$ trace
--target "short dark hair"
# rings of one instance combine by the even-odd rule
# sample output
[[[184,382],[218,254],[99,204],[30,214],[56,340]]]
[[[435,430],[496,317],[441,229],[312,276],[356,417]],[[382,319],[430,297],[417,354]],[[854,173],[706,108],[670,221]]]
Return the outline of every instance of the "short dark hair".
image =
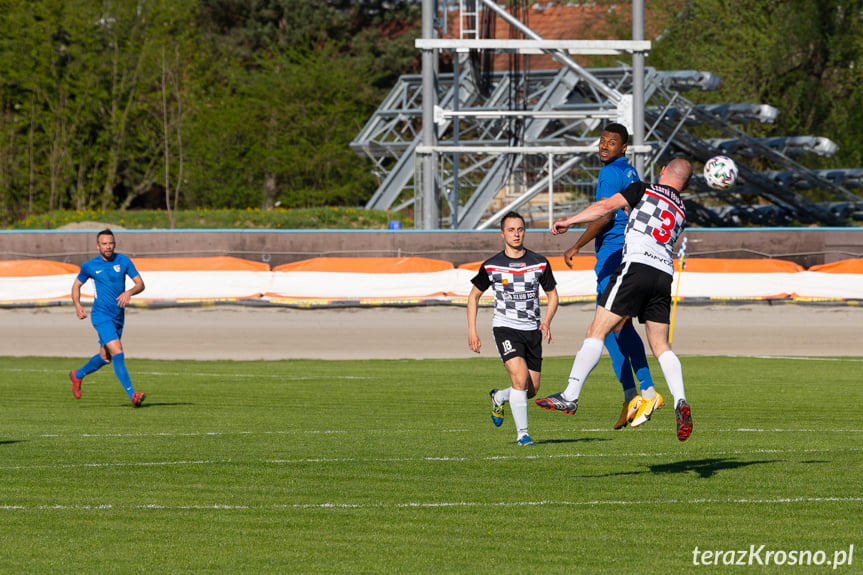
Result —
[[[525,225],[525,221],[523,217],[518,213],[514,211],[510,211],[503,216],[500,221],[500,228],[502,232],[504,229],[504,224],[505,220],[512,218],[516,218],[521,220],[523,225]]]
[[[603,131],[617,134],[621,136],[622,142],[623,144],[627,144],[629,135],[627,128],[623,125],[619,123],[608,123],[603,129]]]
[[[114,237],[113,231],[109,228],[105,228],[97,234],[97,240],[98,242],[98,238],[104,235],[109,235],[113,237]]]

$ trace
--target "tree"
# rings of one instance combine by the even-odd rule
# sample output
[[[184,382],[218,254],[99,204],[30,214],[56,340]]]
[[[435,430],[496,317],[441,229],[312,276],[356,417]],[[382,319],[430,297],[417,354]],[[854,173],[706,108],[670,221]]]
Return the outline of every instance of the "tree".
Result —
[[[194,29],[194,0],[151,0],[134,3],[105,3],[93,0],[7,1],[0,26],[0,135],[5,143],[0,154],[0,190],[5,220],[19,213],[70,207],[79,209],[115,206],[132,196],[152,186],[159,162],[162,140],[159,119],[160,46],[177,38],[186,39]],[[179,44],[184,57],[189,42]]]
[[[373,193],[375,183],[368,166],[350,151],[349,143],[377,103],[378,93],[369,86],[370,73],[366,62],[340,58],[335,48],[325,46],[317,50],[281,50],[257,59],[255,67],[247,71],[236,66],[223,68],[225,83],[221,90],[214,89],[197,107],[191,120],[187,149],[190,203],[222,207],[273,206],[276,202],[289,207],[333,205],[356,205]]]
[[[417,52],[412,44],[420,7],[410,2],[319,0],[137,0],[133,2],[107,2],[103,0],[1,0],[0,39],[0,223],[46,209],[129,207],[142,195],[160,187],[168,210],[181,206],[248,206],[348,204],[362,203],[376,188],[369,163],[350,152],[349,144],[398,74],[416,69]]]
[[[718,92],[691,95],[696,102],[749,102],[770,104],[781,111],[776,125],[747,129],[755,135],[813,135],[830,137],[840,145],[839,161],[849,166],[861,166],[863,155],[856,137],[863,125],[863,92],[860,88],[863,81],[863,2],[856,0],[792,0],[781,2],[770,0],[689,0],[685,2],[669,2],[668,7],[680,9],[648,58],[648,64],[663,69],[699,69],[715,73],[722,78],[722,86]],[[814,167],[836,163],[835,158],[828,160],[806,159]]]

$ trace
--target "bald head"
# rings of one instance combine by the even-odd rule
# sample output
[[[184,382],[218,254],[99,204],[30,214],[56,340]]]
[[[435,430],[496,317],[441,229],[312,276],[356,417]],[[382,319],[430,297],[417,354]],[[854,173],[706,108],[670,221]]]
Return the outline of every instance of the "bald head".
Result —
[[[665,166],[660,173],[659,183],[670,186],[679,191],[683,191],[687,187],[692,174],[692,166],[686,159],[674,159]]]

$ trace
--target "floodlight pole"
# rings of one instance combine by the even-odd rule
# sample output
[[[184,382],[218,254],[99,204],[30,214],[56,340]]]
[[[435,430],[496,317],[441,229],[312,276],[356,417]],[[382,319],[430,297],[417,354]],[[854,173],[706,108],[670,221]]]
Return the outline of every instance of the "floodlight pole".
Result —
[[[434,109],[437,103],[435,84],[435,66],[437,51],[433,49],[422,49],[422,142],[424,146],[434,146],[437,142],[434,118]],[[437,201],[437,152],[431,151],[421,155],[422,189],[422,229],[434,229],[439,227],[439,221]],[[434,39],[435,0],[422,0],[422,37],[426,39]],[[420,220],[415,214],[415,223]]]
[[[645,57],[644,52],[637,51],[633,53],[633,69],[632,92],[633,97],[632,118],[632,142],[635,147],[644,144],[644,119],[645,97],[644,93]],[[644,0],[633,0],[633,16],[632,41],[644,41]],[[647,176],[644,174],[645,158],[644,154],[635,154],[635,168],[642,180]]]

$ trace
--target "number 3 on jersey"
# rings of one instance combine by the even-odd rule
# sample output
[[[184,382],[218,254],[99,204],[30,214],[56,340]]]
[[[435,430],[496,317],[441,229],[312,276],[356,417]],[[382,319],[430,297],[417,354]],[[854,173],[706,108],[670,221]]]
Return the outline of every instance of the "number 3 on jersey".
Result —
[[[670,240],[672,231],[675,224],[675,218],[673,214],[667,210],[663,210],[660,214],[663,224],[658,228],[654,228],[652,234],[655,240],[664,244]]]

